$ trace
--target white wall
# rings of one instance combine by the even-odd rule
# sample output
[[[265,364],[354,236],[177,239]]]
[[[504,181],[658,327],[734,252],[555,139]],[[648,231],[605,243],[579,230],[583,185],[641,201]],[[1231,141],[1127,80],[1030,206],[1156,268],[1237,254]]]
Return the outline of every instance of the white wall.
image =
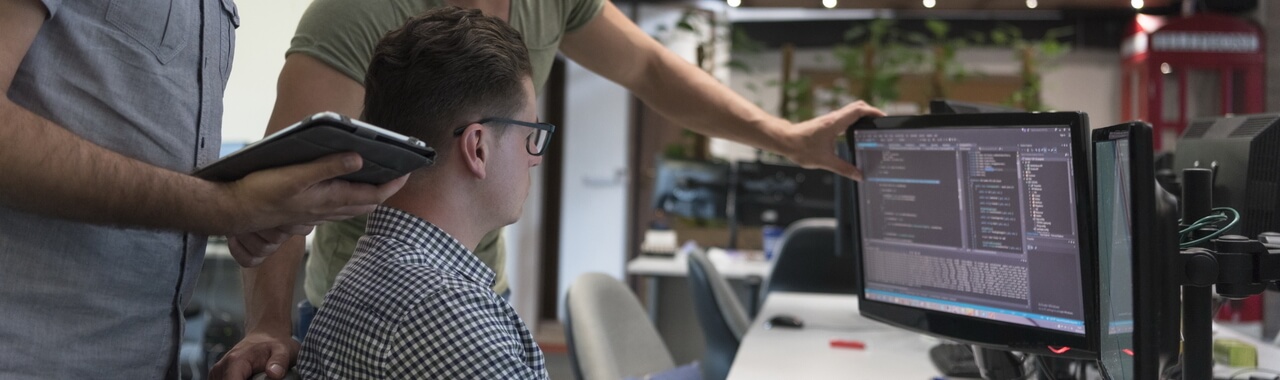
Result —
[[[224,97],[225,107],[223,126],[223,141],[229,142],[242,141],[255,141],[261,138],[275,101],[276,79],[284,62],[284,56],[299,19],[312,0],[241,0],[236,2],[240,12],[241,26],[236,31],[237,41],[232,72]]]
[[[621,279],[625,260],[625,228],[627,137],[630,114],[629,95],[625,89],[594,74],[571,61],[567,68],[566,113],[564,132],[559,139],[565,144],[563,170],[557,315],[563,315],[563,299],[568,287],[579,275],[589,272],[602,272]]]

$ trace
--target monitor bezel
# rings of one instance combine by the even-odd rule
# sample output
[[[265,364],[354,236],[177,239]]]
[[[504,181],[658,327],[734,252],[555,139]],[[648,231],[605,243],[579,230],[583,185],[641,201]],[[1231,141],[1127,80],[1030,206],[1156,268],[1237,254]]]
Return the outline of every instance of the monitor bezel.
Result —
[[[852,153],[850,161],[857,165],[854,132],[861,129],[949,129],[982,127],[1069,128],[1071,135],[1071,145],[1075,185],[1078,238],[1081,249],[1080,262],[1085,331],[1083,335],[905,306],[867,299],[865,265],[859,267],[859,311],[865,317],[902,328],[942,338],[985,347],[1064,358],[1097,359],[1100,336],[1098,322],[1097,271],[1094,223],[1091,147],[1087,115],[1081,112],[1038,113],[950,114],[864,118],[852,125],[846,134],[846,143]],[[856,261],[861,264],[864,250],[861,231],[856,231],[853,238]],[[851,190],[855,202],[860,202],[857,188]]]
[[[1157,379],[1165,368],[1177,361],[1180,337],[1180,324],[1178,285],[1173,282],[1173,264],[1176,258],[1176,206],[1161,200],[1156,184],[1152,125],[1139,121],[1132,121],[1094,130],[1092,139],[1094,144],[1123,138],[1128,140],[1130,187],[1130,205],[1133,224],[1131,228],[1132,254],[1133,312],[1134,326],[1133,337],[1134,379]],[[1099,326],[1103,316],[1099,312]],[[1099,174],[1095,166],[1095,174]]]

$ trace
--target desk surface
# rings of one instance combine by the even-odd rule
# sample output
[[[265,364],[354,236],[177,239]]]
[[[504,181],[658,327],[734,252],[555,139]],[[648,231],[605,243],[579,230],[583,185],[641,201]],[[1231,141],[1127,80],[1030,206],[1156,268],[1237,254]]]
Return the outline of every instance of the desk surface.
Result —
[[[752,260],[739,253],[728,253],[722,249],[708,249],[707,257],[721,274],[727,279],[744,279],[750,276],[758,276],[758,278],[768,278],[769,272],[773,266],[772,262],[761,260]],[[627,262],[627,274],[649,276],[668,276],[668,278],[679,278],[689,275],[689,257],[683,253],[677,253],[672,257],[652,256],[639,256]]]
[[[745,336],[728,376],[730,380],[795,378],[793,379],[890,379],[923,380],[931,379],[938,375],[928,356],[928,351],[938,340],[892,327],[861,317],[858,313],[857,296],[775,292],[769,295],[759,316]],[[803,320],[806,327],[799,329],[765,329],[763,322],[776,314],[791,314]],[[867,346],[861,350],[829,347],[831,339],[858,340]]]
[[[716,268],[724,277],[732,279],[741,279],[753,276],[761,278],[767,278],[773,264],[768,261],[747,259],[738,257],[733,254],[715,252],[725,252],[722,250],[710,249],[708,253],[708,258]],[[626,268],[628,274],[635,275],[673,277],[683,277],[687,276],[688,267],[686,254],[680,253],[670,257],[652,256],[640,256],[628,262]]]
[[[1280,347],[1260,341],[1257,337],[1244,334],[1235,330],[1219,326],[1215,326],[1213,336],[1215,338],[1233,338],[1253,345],[1257,350],[1257,362],[1260,369],[1267,373],[1280,372]],[[1214,372],[1215,376],[1229,377],[1235,375],[1237,379],[1247,379],[1250,372],[1237,368],[1228,367],[1221,365],[1215,365]]]

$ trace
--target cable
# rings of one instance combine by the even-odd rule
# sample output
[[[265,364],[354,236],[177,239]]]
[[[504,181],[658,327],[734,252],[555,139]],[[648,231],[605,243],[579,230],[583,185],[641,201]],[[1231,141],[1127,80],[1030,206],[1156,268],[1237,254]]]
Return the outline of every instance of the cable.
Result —
[[[1038,366],[1033,366],[1032,370],[1028,371],[1023,376],[1012,380],[1026,380],[1031,378],[1042,371],[1040,369]],[[1021,369],[1025,370],[1028,363],[1032,360],[1038,358],[1036,355],[1028,354],[1023,354],[1022,362],[1018,365]]]
[[[1220,236],[1230,229],[1234,227],[1241,219],[1239,212],[1233,208],[1227,207],[1217,207],[1211,211],[1223,213],[1210,215],[1204,217],[1179,232],[1180,248],[1186,248],[1195,246]],[[1190,241],[1186,241],[1187,235],[1202,228],[1220,223],[1229,220],[1227,225],[1218,229],[1206,236]],[[1230,212],[1230,216],[1224,214]]]
[[[1035,359],[1037,371],[1044,374],[1049,380],[1056,380],[1055,375],[1048,367],[1045,363],[1042,356],[1036,355]]]

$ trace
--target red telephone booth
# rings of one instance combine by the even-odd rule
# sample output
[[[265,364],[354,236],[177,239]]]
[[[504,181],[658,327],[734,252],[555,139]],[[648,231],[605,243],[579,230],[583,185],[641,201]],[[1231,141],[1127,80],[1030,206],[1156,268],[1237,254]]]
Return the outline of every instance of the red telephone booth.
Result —
[[[1124,120],[1145,120],[1153,125],[1156,139],[1154,143],[1157,150],[1173,150],[1175,141],[1192,118],[1230,114],[1262,113],[1264,109],[1264,75],[1265,65],[1263,33],[1259,26],[1247,19],[1217,14],[1198,14],[1190,17],[1171,19],[1161,26],[1162,20],[1153,16],[1139,15],[1135,20],[1131,34],[1123,46],[1122,94],[1123,103],[1121,107]]]

